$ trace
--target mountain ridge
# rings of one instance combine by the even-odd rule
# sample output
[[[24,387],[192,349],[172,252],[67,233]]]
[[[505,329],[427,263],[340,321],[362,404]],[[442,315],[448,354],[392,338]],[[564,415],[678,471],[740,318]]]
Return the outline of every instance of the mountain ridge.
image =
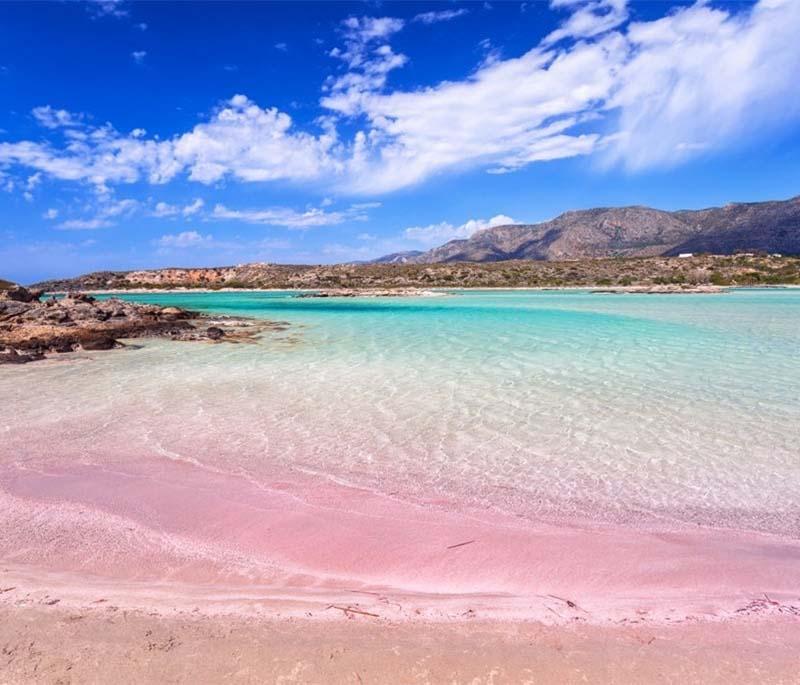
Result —
[[[393,263],[402,258],[403,263],[424,264],[443,262],[479,262],[527,259],[553,261],[590,258],[674,256],[686,252],[693,252],[725,255],[743,251],[800,254],[800,195],[789,199],[762,202],[730,203],[723,206],[692,210],[667,211],[640,205],[569,210],[548,221],[535,224],[511,224],[482,229],[467,238],[453,240],[421,253],[396,253],[375,259],[373,263]]]

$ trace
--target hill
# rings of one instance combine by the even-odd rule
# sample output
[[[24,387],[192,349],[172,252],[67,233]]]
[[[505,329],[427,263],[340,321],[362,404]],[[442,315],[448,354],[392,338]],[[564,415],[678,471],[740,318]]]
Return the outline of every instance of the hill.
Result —
[[[98,272],[70,279],[43,282],[34,286],[48,291],[134,289],[204,288],[213,290],[227,288],[326,289],[346,288],[355,289],[430,287],[538,287],[636,285],[759,285],[800,284],[800,258],[752,255],[717,256],[700,255],[689,258],[665,257],[571,260],[564,261],[519,260],[486,262],[452,262],[425,264],[371,264],[299,265],[252,264],[211,268],[176,268],[121,272]]]
[[[686,252],[724,255],[745,252],[800,254],[800,196],[788,200],[756,203],[736,203],[714,208],[671,212],[639,206],[568,211],[550,221],[529,225],[505,225],[479,231],[467,239],[455,240],[420,254],[409,253],[404,259],[404,263],[483,262],[527,259],[552,261],[617,257],[673,256]],[[398,255],[389,255],[375,261],[379,263],[395,261]]]

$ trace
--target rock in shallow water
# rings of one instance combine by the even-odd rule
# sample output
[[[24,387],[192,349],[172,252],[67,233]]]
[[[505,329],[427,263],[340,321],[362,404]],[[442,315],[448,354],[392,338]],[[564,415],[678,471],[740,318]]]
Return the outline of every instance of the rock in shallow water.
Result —
[[[118,339],[145,337],[167,337],[177,340],[203,340],[239,342],[245,339],[251,339],[261,331],[269,328],[269,322],[260,322],[255,326],[252,321],[232,319],[226,323],[227,331],[218,326],[198,327],[198,325],[212,323],[209,317],[177,307],[163,307],[117,299],[98,299],[79,293],[71,293],[61,299],[50,299],[41,303],[39,293],[18,288],[0,293],[0,350],[7,349],[2,358],[2,363],[22,363],[42,358],[48,352],[69,352],[79,348],[90,351],[115,349],[122,346]]]
[[[83,349],[88,351],[107,350],[113,349],[116,347],[121,346],[115,339],[107,335],[98,335],[88,339],[81,340],[80,344]]]

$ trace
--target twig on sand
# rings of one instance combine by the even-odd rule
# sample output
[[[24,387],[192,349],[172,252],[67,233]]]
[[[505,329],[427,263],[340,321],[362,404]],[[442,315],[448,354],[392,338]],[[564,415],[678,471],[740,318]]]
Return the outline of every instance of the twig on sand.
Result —
[[[564,602],[569,608],[578,610],[588,614],[589,612],[584,609],[580,607],[573,601],[566,598],[560,597],[549,593],[548,597]]]
[[[477,540],[471,540],[463,542],[447,546],[446,550],[447,549],[453,549],[457,548],[474,543]]]
[[[352,608],[348,606],[344,607],[336,605],[330,605],[325,609],[337,609],[343,611],[347,615],[353,613],[377,618],[381,617],[377,614]]]

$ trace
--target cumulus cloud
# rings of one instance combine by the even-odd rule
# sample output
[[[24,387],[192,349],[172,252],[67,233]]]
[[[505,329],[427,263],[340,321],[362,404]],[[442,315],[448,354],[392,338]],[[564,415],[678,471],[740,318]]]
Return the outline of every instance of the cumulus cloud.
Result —
[[[800,70],[800,3],[795,0],[760,0],[756,4],[716,7],[702,1],[676,9],[658,20],[630,22],[625,0],[551,0],[552,8],[569,12],[563,24],[529,52],[506,59],[494,56],[465,78],[407,90],[388,88],[388,74],[408,61],[388,43],[406,22],[392,17],[350,17],[341,27],[342,45],[330,52],[344,70],[325,83],[320,103],[324,113],[315,123],[299,128],[288,114],[237,95],[222,103],[208,119],[166,140],[150,137],[141,129],[121,134],[109,124],[93,127],[79,115],[49,106],[38,107],[32,114],[47,131],[48,138],[0,143],[0,167],[4,186],[26,191],[24,179],[32,172],[64,181],[81,181],[105,193],[112,185],[142,182],[162,184],[184,174],[197,183],[287,181],[316,184],[330,191],[349,194],[380,194],[419,183],[435,175],[477,168],[502,174],[545,160],[597,155],[607,164],[635,170],[675,163],[725,147],[751,141],[776,128],[800,120],[800,90],[793,81]]]
[[[153,217],[162,218],[175,217],[177,216],[190,217],[199,213],[204,206],[204,202],[201,198],[197,198],[192,202],[184,206],[173,205],[162,201],[158,202],[150,213]]]
[[[31,112],[33,116],[41,126],[50,129],[77,127],[82,125],[83,115],[71,113],[63,109],[55,109],[48,105],[36,107]]]
[[[421,227],[409,227],[404,230],[403,235],[406,239],[413,240],[428,245],[438,245],[450,240],[468,238],[478,231],[498,226],[514,224],[515,220],[506,215],[499,214],[487,220],[477,219],[471,219],[460,225],[454,225],[446,221]]]
[[[135,51],[131,52],[131,56],[134,62],[138,64],[143,64],[145,59],[147,55],[146,51],[141,50],[139,51]]]
[[[192,131],[176,138],[171,144],[172,158],[179,168],[188,168],[190,179],[204,183],[214,183],[229,174],[243,181],[264,181],[280,179],[300,180],[317,178],[323,173],[335,173],[342,166],[333,153],[337,141],[335,131],[325,132],[317,136],[295,130],[290,116],[274,108],[262,109],[243,95],[236,95],[217,111],[209,122],[197,125]]]

